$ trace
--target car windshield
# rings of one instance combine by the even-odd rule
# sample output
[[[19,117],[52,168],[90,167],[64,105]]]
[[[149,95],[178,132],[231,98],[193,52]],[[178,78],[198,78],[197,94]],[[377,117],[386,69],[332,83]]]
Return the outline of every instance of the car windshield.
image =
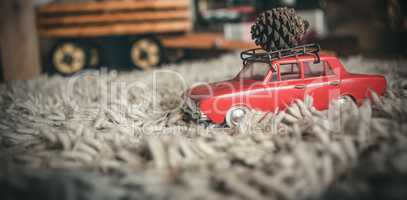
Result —
[[[236,78],[237,79],[247,79],[252,80],[263,81],[266,76],[268,71],[269,71],[270,67],[267,63],[253,62],[249,63],[247,63],[244,67],[239,73]]]

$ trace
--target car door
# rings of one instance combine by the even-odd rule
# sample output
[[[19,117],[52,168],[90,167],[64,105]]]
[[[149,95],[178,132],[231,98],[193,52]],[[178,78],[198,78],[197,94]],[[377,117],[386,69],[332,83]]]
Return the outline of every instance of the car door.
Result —
[[[278,72],[277,81],[273,85],[274,87],[272,97],[273,95],[272,102],[273,100],[274,110],[277,106],[280,109],[284,109],[291,104],[297,99],[303,100],[305,89],[305,85],[302,79],[301,67],[299,62],[285,62],[283,63],[277,63],[277,74]]]
[[[327,61],[323,60],[317,63],[312,60],[307,61],[303,61],[302,65],[304,73],[304,83],[306,87],[305,91],[305,95],[313,96],[314,102],[314,107],[320,110],[327,109],[332,99],[336,98],[340,95],[339,86],[339,79],[337,75],[336,76],[331,67]]]
[[[243,91],[239,97],[240,99],[235,100],[235,102],[238,102],[252,109],[268,112],[271,106],[268,100],[268,90],[266,90],[267,86],[264,82],[272,73],[269,64],[265,63],[257,62],[259,63],[252,63],[250,69],[254,70],[251,73],[250,80],[245,80],[243,85]]]

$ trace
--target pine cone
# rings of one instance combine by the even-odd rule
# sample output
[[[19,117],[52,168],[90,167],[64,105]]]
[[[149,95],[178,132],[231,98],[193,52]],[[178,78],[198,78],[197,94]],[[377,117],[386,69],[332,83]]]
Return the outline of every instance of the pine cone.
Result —
[[[302,39],[308,28],[309,23],[296,14],[295,9],[284,7],[279,8],[275,8],[262,13],[257,17],[256,22],[251,28],[251,34],[252,38],[255,42],[255,44],[260,46],[267,51],[271,51],[293,47],[297,46]]]

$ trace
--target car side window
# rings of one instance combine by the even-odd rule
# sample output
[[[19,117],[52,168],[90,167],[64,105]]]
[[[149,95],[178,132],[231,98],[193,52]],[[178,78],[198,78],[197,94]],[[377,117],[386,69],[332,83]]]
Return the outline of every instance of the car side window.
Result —
[[[298,63],[289,63],[285,64],[280,64],[280,74],[281,80],[287,80],[298,79],[301,77],[300,74],[300,69]]]
[[[333,75],[334,73],[332,69],[326,61],[322,61],[318,63],[315,63],[311,61],[312,62],[304,62],[304,78],[315,77],[317,77],[327,75]]]

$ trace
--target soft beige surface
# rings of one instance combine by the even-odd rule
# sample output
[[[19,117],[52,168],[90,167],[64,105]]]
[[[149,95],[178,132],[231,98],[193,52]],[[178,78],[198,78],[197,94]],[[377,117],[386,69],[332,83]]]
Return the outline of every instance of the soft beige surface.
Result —
[[[312,99],[307,98],[305,102],[297,102],[284,112],[264,114],[255,112],[251,113],[238,129],[227,129],[210,126],[206,127],[182,120],[180,110],[176,108],[184,88],[198,82],[214,81],[230,78],[238,71],[241,65],[238,55],[233,54],[214,60],[189,63],[166,67],[160,73],[135,71],[126,73],[100,71],[70,78],[54,77],[43,77],[29,82],[16,82],[0,85],[0,186],[7,189],[12,198],[38,191],[44,199],[55,199],[57,195],[68,195],[67,199],[117,199],[126,197],[140,199],[293,199],[317,197],[341,176],[358,164],[364,156],[377,158],[371,166],[381,166],[384,171],[392,170],[402,174],[407,174],[407,122],[407,80],[400,76],[400,70],[406,67],[406,62],[396,61],[384,61],[355,57],[343,60],[349,70],[356,72],[373,72],[385,74],[389,82],[389,92],[385,98],[376,98],[375,102],[366,102],[359,109],[351,104],[340,108],[334,103],[329,111],[319,112],[312,108]],[[153,74],[159,77],[157,94],[153,94]],[[390,153],[383,153],[382,149],[396,150],[397,156]],[[181,77],[186,80],[186,86],[177,80]],[[390,167],[383,163],[393,163]]]

